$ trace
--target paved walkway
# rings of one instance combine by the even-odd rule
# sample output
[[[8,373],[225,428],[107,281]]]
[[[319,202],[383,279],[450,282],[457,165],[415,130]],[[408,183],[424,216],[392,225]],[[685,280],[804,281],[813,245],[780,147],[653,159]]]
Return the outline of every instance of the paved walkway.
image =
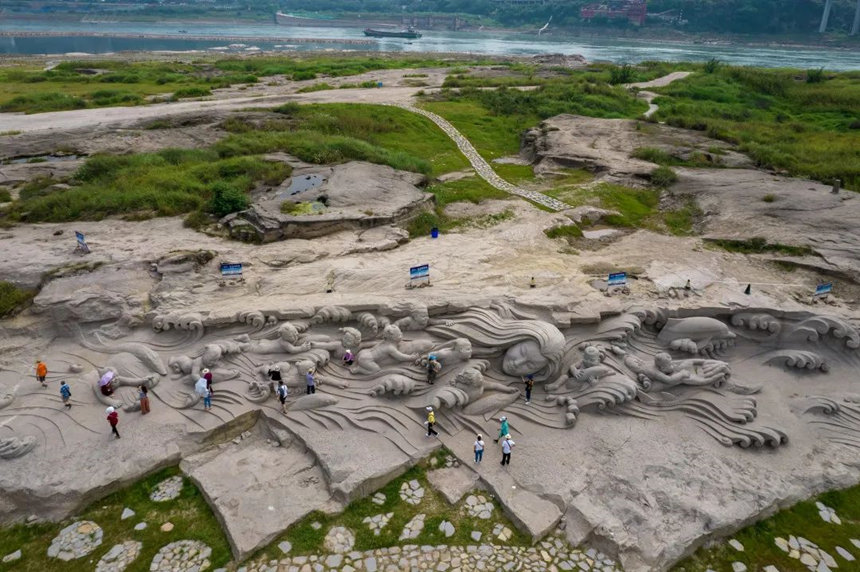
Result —
[[[661,87],[668,85],[677,80],[685,78],[693,72],[682,71],[670,73],[666,75],[647,82],[634,83],[624,85],[628,89],[638,89],[643,90],[638,92],[637,97],[645,101],[649,106],[648,110],[643,113],[643,117],[648,118],[654,114],[658,110],[658,106],[651,101],[659,95],[649,91],[645,91],[646,88]]]
[[[449,122],[435,113],[406,104],[393,104],[399,107],[424,116],[431,120],[453,140],[463,154],[469,161],[479,176],[496,189],[519,196],[540,204],[555,211],[572,208],[567,204],[538,192],[527,190],[516,186],[504,180],[496,173],[485,159],[481,156],[470,142]]]

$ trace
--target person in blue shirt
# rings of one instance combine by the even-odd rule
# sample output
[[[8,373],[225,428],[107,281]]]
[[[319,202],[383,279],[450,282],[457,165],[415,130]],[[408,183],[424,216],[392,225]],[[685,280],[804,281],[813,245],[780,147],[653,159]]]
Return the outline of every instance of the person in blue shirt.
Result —
[[[500,439],[502,439],[509,434],[509,427],[507,419],[504,415],[499,420],[501,423],[500,429],[498,437],[493,442],[498,443]]]
[[[70,397],[71,399],[71,393],[70,388],[65,381],[61,381],[60,390],[61,397],[64,404],[67,409],[71,409]]]
[[[315,370],[314,368],[311,368],[307,371],[306,376],[307,394],[315,394],[316,384],[314,376]]]

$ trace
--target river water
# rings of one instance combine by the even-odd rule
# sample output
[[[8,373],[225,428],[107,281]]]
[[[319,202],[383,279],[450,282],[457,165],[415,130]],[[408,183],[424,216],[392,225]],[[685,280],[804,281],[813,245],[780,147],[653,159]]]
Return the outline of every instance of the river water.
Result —
[[[232,52],[254,51],[258,49],[290,52],[312,50],[410,52],[449,52],[524,56],[549,53],[580,54],[590,61],[604,61],[634,63],[646,60],[701,61],[716,58],[726,63],[770,67],[825,68],[831,70],[860,70],[860,51],[834,48],[753,47],[726,45],[712,45],[652,40],[618,39],[598,36],[578,37],[541,36],[500,32],[466,32],[426,31],[420,40],[374,39],[368,44],[352,44],[348,41],[365,40],[361,28],[292,27],[261,23],[200,23],[100,22],[96,23],[38,20],[4,20],[0,17],[0,54],[59,54],[72,52],[105,53],[124,51],[209,50]],[[75,34],[69,36],[27,37],[27,33]],[[328,40],[317,42],[290,43],[289,38]],[[228,47],[235,37],[241,37],[241,46]],[[158,38],[136,36],[157,34]],[[124,37],[103,37],[104,33]],[[193,36],[207,36],[203,40]]]

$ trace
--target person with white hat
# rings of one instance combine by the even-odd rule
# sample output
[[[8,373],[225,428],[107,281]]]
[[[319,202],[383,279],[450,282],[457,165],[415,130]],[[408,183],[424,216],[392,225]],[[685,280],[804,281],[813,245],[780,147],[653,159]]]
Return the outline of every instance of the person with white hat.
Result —
[[[120,437],[117,427],[118,423],[118,414],[113,406],[106,409],[107,419],[112,429],[112,433],[118,440]]]
[[[511,451],[515,444],[512,439],[510,434],[506,434],[504,438],[502,445],[502,449],[503,455],[501,465],[509,465],[510,463]]]
[[[427,437],[435,436],[439,436],[438,435],[434,428],[436,422],[433,407],[427,405],[426,409],[427,413],[427,419],[426,423],[428,428]]]

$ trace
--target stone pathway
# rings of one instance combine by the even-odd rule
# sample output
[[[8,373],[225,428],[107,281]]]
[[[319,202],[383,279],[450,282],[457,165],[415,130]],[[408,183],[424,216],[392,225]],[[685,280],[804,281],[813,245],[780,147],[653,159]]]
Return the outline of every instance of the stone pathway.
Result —
[[[324,546],[329,552],[336,553],[343,553],[351,551],[355,542],[354,534],[347,527],[333,527],[327,534],[324,540]]]
[[[502,542],[508,542],[514,534],[509,527],[496,523],[491,534],[498,540]]]
[[[838,525],[841,525],[841,520],[838,516],[833,508],[827,506],[820,502],[816,502],[816,506],[819,511],[819,516],[826,522]]]
[[[371,501],[375,504],[380,506],[384,504],[386,500],[386,496],[382,493],[378,492],[372,496]]]
[[[838,564],[832,555],[820,548],[814,543],[803,537],[790,535],[788,540],[778,536],[774,541],[778,548],[787,553],[790,558],[796,559],[811,571],[826,572],[838,567]]]
[[[514,195],[530,200],[555,211],[572,208],[565,203],[538,192],[520,188],[502,179],[480,155],[471,143],[449,122],[435,113],[407,104],[390,104],[421,115],[432,121],[452,139],[463,154],[467,158],[477,174],[495,188]]]
[[[150,572],[197,572],[207,569],[210,565],[209,557],[212,549],[200,541],[188,540],[180,540],[162,547],[153,559],[150,568]]]
[[[99,561],[96,566],[95,572],[121,572],[133,561],[139,556],[142,546],[142,542],[129,540],[122,543],[114,545]]]
[[[183,478],[180,476],[175,476],[167,479],[158,484],[155,490],[150,495],[150,500],[157,502],[164,502],[177,498],[181,492],[183,484]]]
[[[673,72],[651,81],[628,84],[624,87],[628,89],[637,89],[642,90],[653,87],[663,87],[677,80],[687,77],[692,72],[679,71],[681,72]],[[639,91],[637,97],[645,101],[649,107],[647,111],[643,113],[643,118],[649,118],[659,109],[657,105],[653,103],[653,99],[659,95],[649,91]]]
[[[393,511],[385,514],[378,514],[371,517],[366,517],[361,521],[369,526],[367,527],[377,536],[380,534],[382,529],[386,527],[389,521],[393,516]]]
[[[425,491],[418,481],[413,479],[412,481],[402,483],[399,493],[400,498],[404,501],[410,504],[415,505],[419,504],[425,495]]]
[[[90,553],[102,544],[103,530],[94,521],[78,521],[61,530],[58,536],[54,538],[47,552],[48,557],[60,559],[66,561],[83,557]]]
[[[591,572],[616,572],[621,570],[614,561],[593,549],[585,551],[570,549],[558,538],[552,537],[532,547],[502,547],[489,545],[449,546],[411,545],[335,555],[296,556],[276,561],[252,563],[239,568],[237,572],[307,572],[336,570],[340,572],[381,572],[407,570],[428,571],[506,571],[517,570],[535,572],[564,571]]]
[[[469,495],[466,499],[462,509],[471,517],[487,520],[491,518],[495,508],[492,502],[490,502],[482,495]]]
[[[425,514],[418,514],[409,521],[405,526],[398,540],[416,539],[424,528]]]

